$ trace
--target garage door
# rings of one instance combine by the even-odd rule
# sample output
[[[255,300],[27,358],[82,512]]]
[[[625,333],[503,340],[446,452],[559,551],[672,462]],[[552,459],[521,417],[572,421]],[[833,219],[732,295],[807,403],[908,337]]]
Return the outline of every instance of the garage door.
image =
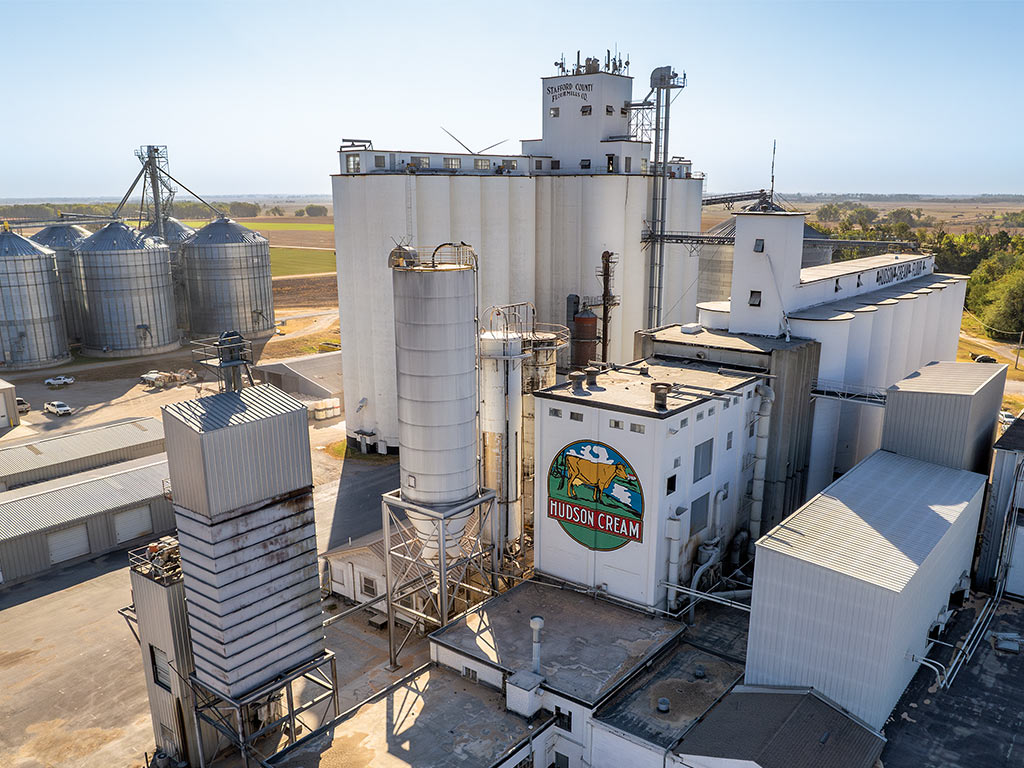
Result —
[[[121,543],[133,540],[153,532],[150,506],[144,506],[116,513],[114,519],[116,539],[117,543]]]
[[[90,550],[87,528],[85,524],[47,534],[50,562],[54,564],[87,554]]]

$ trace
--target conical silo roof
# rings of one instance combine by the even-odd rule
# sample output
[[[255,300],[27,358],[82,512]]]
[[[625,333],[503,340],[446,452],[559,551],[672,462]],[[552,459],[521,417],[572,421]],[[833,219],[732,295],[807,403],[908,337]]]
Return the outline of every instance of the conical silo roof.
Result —
[[[81,252],[98,252],[138,250],[160,247],[160,243],[148,237],[138,230],[122,222],[113,222],[108,224],[79,244],[77,250]]]
[[[171,217],[166,217],[164,221],[164,240],[168,245],[183,243],[190,239],[195,233],[194,229],[184,224],[178,219]],[[141,233],[149,237],[154,238],[158,237],[158,230],[156,222],[152,222],[143,229]]]
[[[47,247],[55,249],[69,250],[73,248],[83,240],[89,237],[92,233],[84,227],[77,225],[52,225],[44,228],[31,236],[31,240]]]
[[[54,251],[19,234],[9,231],[0,231],[0,258],[5,259],[15,257],[38,256],[52,256]]]
[[[191,246],[210,246],[239,243],[254,243],[267,241],[260,233],[249,229],[227,217],[220,217],[199,230],[189,244]]]

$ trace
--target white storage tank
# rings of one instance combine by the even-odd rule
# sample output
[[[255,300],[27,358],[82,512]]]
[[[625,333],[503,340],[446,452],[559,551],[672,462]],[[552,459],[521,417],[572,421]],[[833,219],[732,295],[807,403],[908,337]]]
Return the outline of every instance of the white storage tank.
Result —
[[[477,384],[476,255],[468,246],[445,245],[419,252],[406,246],[393,249],[389,260],[393,277],[401,487],[403,499],[439,511],[475,497],[479,487],[477,452]],[[436,520],[410,511],[406,512],[424,546],[423,557],[438,557]],[[447,520],[445,549],[455,549],[471,510],[466,510],[457,520]]]

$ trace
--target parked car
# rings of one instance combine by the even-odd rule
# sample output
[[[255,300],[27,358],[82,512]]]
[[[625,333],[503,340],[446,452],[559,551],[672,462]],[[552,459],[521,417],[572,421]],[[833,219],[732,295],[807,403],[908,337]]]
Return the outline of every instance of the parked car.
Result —
[[[44,384],[49,387],[56,387],[73,384],[75,382],[75,378],[71,376],[59,375],[45,380]]]
[[[61,401],[51,401],[44,404],[44,411],[58,416],[64,416],[71,415],[72,411],[68,405]]]
[[[996,363],[998,362],[993,356],[985,354],[976,355],[972,353],[971,357],[974,362],[981,363]]]
[[[1012,424],[1016,417],[1011,412],[1003,410],[999,414],[999,422],[1004,425],[1008,425]]]

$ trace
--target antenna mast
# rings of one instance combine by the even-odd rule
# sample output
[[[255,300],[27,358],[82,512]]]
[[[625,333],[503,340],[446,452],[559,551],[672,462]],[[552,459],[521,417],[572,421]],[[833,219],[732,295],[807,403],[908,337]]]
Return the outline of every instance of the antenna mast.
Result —
[[[774,187],[775,181],[774,170],[775,164],[776,146],[777,140],[773,138],[773,146],[771,166],[771,181],[770,198],[770,202],[774,203]]]

